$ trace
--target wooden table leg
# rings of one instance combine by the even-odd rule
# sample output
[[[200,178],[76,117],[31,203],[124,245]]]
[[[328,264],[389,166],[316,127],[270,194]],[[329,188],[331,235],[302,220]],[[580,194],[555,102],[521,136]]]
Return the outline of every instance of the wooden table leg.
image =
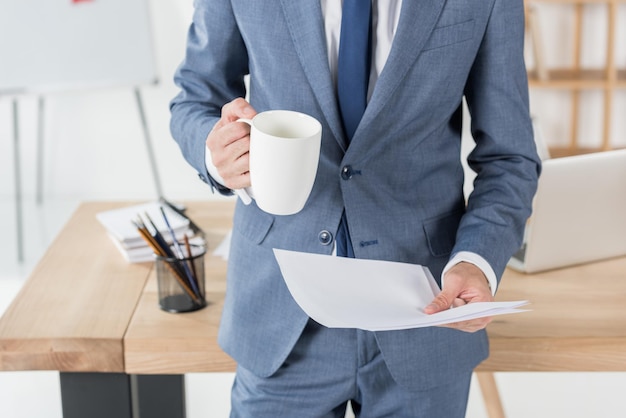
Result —
[[[494,375],[492,372],[476,372],[476,376],[478,380],[487,412],[488,418],[505,418],[505,414],[503,409]]]

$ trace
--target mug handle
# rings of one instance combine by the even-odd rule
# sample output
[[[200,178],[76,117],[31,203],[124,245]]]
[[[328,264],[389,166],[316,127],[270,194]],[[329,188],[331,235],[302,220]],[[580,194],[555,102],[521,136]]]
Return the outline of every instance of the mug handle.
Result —
[[[236,189],[232,191],[242,200],[242,202],[246,205],[247,205],[251,204],[252,200],[252,193],[250,189],[251,188],[245,188],[241,189]],[[237,122],[242,122],[246,123],[251,126],[252,126],[252,119],[241,118],[236,121]]]
[[[234,189],[233,191],[242,201],[245,205],[249,205],[252,201],[252,198],[248,190],[248,188],[245,188],[241,189]]]

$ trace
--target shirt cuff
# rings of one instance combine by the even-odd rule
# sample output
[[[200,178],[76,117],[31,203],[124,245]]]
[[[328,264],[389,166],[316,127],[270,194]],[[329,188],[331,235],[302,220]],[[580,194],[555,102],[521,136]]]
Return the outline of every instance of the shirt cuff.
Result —
[[[451,267],[461,262],[468,262],[478,267],[486,277],[489,283],[492,294],[495,296],[498,283],[495,273],[489,263],[481,256],[475,253],[467,251],[462,251],[455,254],[446,265],[443,270],[441,277],[442,287],[445,274]]]
[[[211,153],[210,149],[209,148],[205,146],[205,164],[207,171],[212,178],[221,185],[225,187],[223,178],[219,174],[217,169],[212,162]]]

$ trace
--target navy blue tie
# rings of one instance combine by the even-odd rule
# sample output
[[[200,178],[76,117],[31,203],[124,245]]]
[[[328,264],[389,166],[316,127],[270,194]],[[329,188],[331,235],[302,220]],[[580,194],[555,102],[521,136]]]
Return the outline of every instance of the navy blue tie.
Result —
[[[369,80],[371,53],[371,0],[343,0],[341,29],[338,58],[337,81],[337,93],[344,129],[347,139],[351,141],[367,105],[367,96]],[[354,257],[346,216],[344,210],[336,237],[337,256]]]
[[[338,56],[337,81],[338,99],[345,132],[349,142],[351,140],[361,119],[367,105],[367,97],[370,68],[370,49],[371,37],[370,33],[371,21],[371,0],[343,0],[341,31]]]

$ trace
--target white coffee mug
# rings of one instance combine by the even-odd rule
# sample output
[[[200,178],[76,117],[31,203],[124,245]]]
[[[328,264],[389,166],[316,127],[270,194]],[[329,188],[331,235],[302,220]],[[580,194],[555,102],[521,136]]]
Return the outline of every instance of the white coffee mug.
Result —
[[[251,126],[249,161],[250,169],[251,193],[260,208],[269,213],[279,215],[290,215],[299,212],[304,206],[312,189],[315,180],[319,159],[321,143],[321,124],[315,118],[299,112],[283,110],[272,110],[259,113],[253,119],[239,119],[239,121],[247,123]]]

